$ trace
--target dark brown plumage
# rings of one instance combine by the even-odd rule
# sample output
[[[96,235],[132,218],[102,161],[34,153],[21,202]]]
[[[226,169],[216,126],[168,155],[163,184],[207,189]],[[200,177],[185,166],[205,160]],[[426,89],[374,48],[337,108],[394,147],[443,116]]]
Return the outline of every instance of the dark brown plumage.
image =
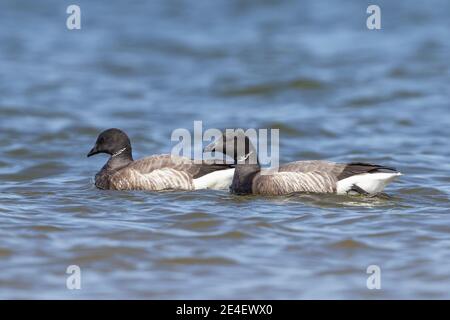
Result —
[[[225,133],[222,137],[206,147],[204,151],[214,151],[221,152],[233,158],[237,162],[231,187],[231,192],[239,194],[281,195],[299,192],[318,193],[338,193],[343,194],[362,190],[369,194],[378,193],[391,181],[400,174],[395,169],[384,166],[358,162],[343,164],[326,161],[299,161],[288,163],[262,173],[257,156],[255,161],[250,161],[249,155],[256,155],[256,149],[242,131]],[[243,140],[245,145],[245,152],[242,156],[236,152],[239,139]]]
[[[89,153],[88,157],[100,153],[105,153],[111,155],[108,161],[102,169],[95,175],[95,184],[99,189],[122,190],[150,190],[154,191],[165,190],[195,190],[195,185],[194,180],[210,173],[220,170],[230,169],[231,165],[204,161],[199,164],[188,158],[170,155],[155,155],[134,161],[132,155],[132,150],[130,141],[127,135],[122,131],[118,129],[108,129],[100,134],[94,147]]]
[[[360,174],[367,173],[373,173],[380,172],[393,173],[397,172],[397,170],[393,168],[385,166],[366,163],[356,162],[351,162],[353,163],[346,164],[342,171],[338,176],[338,180],[342,180],[349,177]]]

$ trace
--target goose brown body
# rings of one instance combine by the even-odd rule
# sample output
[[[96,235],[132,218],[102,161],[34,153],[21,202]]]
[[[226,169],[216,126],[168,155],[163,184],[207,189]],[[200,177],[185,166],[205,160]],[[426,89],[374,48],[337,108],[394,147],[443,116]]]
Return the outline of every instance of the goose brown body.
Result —
[[[94,147],[88,155],[89,156],[99,153],[106,153],[111,155],[109,160],[95,176],[95,184],[97,188],[109,190],[146,190],[150,191],[173,190],[195,190],[194,179],[195,179],[216,171],[221,170],[230,169],[231,166],[227,164],[216,163],[212,161],[198,163],[188,158],[167,154],[150,156],[134,161],[132,157],[131,148],[131,144],[125,133],[118,129],[109,129],[100,134]]]
[[[277,195],[299,192],[314,193],[336,193],[338,188],[338,183],[343,180],[352,176],[368,173],[378,173],[383,172],[396,173],[395,169],[383,166],[366,163],[360,163],[358,162],[345,164],[319,160],[313,161],[297,161],[286,164],[274,169],[269,170],[263,174],[259,171],[254,177],[252,183],[252,190],[254,194]]]
[[[208,163],[197,164],[189,158],[181,157],[177,157],[168,154],[151,156],[138,160],[134,161],[123,167],[114,168],[111,164],[107,163],[95,177],[95,184],[99,189],[122,190],[148,190],[152,191],[171,190],[194,190],[193,179],[218,170],[227,169],[230,167],[218,164]]]
[[[385,185],[401,174],[393,168],[366,163],[355,162],[346,164],[320,160],[306,161],[297,161],[285,164],[277,168],[262,171],[259,162],[251,162],[249,155],[256,154],[256,150],[248,138],[242,132],[226,134],[205,148],[206,151],[215,151],[222,152],[233,158],[237,162],[232,183],[230,188],[232,193],[241,194],[282,195],[294,193],[336,193],[345,194],[353,191],[359,193],[368,194],[379,193]],[[236,154],[238,138],[245,140],[244,156]],[[227,149],[230,145],[234,147],[231,151]]]

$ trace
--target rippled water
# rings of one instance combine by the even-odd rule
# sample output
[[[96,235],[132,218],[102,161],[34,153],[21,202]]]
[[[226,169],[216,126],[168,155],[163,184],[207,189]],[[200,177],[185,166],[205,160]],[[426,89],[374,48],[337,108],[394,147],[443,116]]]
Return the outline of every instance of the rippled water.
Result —
[[[382,31],[368,31],[365,25],[367,3],[355,0],[339,3],[323,1],[130,1],[114,5],[108,2],[77,1],[82,11],[82,30],[69,32],[65,27],[66,3],[58,1],[3,0],[0,9],[0,298],[450,298],[450,139],[449,91],[450,75],[450,6],[448,1],[407,2],[377,1],[382,10]],[[218,191],[149,193],[99,191],[93,187],[93,177],[107,159],[103,157],[85,158],[98,133],[105,128],[120,127],[131,135],[136,157],[171,151],[170,133],[176,128],[192,128],[194,120],[202,120],[205,127],[281,128],[281,160],[285,162],[302,159],[329,159],[335,161],[368,161],[397,167],[405,175],[386,189],[393,199],[308,195],[266,198],[250,196],[242,197]],[[66,290],[67,266],[74,264],[82,269],[82,290]],[[370,264],[381,267],[381,290],[368,290],[366,269]]]

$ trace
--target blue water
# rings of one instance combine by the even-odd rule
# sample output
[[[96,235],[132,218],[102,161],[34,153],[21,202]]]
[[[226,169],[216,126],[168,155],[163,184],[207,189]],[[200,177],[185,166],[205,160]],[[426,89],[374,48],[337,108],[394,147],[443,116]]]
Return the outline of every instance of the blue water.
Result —
[[[366,29],[366,8],[371,3],[364,1],[251,1],[235,0],[209,1],[75,1],[81,8],[81,30],[66,29],[66,1],[2,0],[0,10],[0,298],[86,298],[191,299],[208,298],[319,299],[450,298],[450,139],[450,36],[449,1],[377,1],[382,13],[382,30]],[[152,193],[98,191],[93,185],[93,177],[107,159],[103,157],[85,158],[100,131],[115,126],[127,131],[132,141],[136,158],[171,151],[170,133],[177,128],[193,129],[193,120],[202,120],[205,128],[280,128],[280,161],[327,159],[334,161],[367,161],[396,167],[405,175],[386,189],[393,199],[307,195],[272,198],[235,196],[223,191]],[[66,289],[67,266],[78,265],[81,269],[81,290]],[[368,265],[378,265],[381,270],[381,290],[369,290],[366,285]]]

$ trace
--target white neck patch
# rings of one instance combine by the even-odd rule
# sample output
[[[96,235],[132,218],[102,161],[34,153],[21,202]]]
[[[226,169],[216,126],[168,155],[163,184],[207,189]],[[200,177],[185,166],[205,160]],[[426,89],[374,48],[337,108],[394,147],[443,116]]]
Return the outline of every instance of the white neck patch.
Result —
[[[237,160],[240,162],[247,160],[253,152],[254,151],[250,151],[247,155],[243,156],[239,159]]]
[[[127,148],[125,148],[127,147],[123,148],[112,155],[112,157],[115,157],[123,153]]]

